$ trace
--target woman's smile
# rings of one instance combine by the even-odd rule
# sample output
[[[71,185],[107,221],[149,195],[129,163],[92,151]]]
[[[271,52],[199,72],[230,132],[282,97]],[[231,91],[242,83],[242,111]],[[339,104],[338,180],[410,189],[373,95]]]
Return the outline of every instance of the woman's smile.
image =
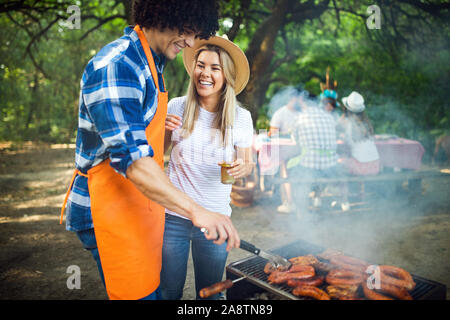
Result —
[[[219,97],[222,91],[223,86],[225,81],[223,72],[218,53],[211,51],[202,51],[198,57],[196,65],[194,71],[194,76],[197,92],[200,97],[211,97],[215,96]]]

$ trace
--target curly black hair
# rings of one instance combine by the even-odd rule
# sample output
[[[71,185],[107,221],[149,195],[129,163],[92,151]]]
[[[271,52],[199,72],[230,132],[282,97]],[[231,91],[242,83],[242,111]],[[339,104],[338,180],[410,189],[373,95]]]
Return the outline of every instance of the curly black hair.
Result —
[[[194,32],[197,38],[206,39],[214,35],[219,28],[218,17],[219,6],[217,0],[135,0],[133,4],[133,11],[132,15],[135,23],[145,28],[156,28],[160,30],[169,29],[174,30],[178,30],[180,34]]]

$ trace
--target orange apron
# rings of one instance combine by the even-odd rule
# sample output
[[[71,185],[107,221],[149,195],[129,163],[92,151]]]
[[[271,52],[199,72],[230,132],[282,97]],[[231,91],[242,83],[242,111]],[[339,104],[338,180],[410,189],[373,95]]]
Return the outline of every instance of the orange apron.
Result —
[[[119,174],[109,165],[110,160],[106,160],[87,171],[89,192],[91,201],[91,210],[97,244],[104,275],[107,293],[110,299],[123,299],[130,300],[145,298],[159,287],[162,256],[162,249],[164,222],[164,208],[158,204],[145,197],[130,181]],[[163,168],[165,121],[167,111],[168,93],[159,91],[156,67],[149,46],[141,29],[138,24],[134,29],[137,33],[145,52],[155,85],[158,91],[158,103],[156,112],[152,120],[146,129],[146,137],[154,152],[153,159]],[[76,169],[74,176],[81,173]],[[65,206],[64,203],[61,215],[61,220]]]

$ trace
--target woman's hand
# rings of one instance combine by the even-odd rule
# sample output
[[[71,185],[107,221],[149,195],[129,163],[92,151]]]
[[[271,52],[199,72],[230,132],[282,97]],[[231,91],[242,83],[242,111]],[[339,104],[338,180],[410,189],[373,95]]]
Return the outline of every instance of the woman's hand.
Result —
[[[165,121],[165,129],[169,131],[173,131],[181,127],[182,125],[181,117],[177,115],[172,114],[168,114]]]
[[[232,168],[228,169],[228,173],[236,179],[242,178],[247,176],[250,175],[255,164],[252,162],[247,161],[246,163],[243,159],[237,159],[231,164]]]

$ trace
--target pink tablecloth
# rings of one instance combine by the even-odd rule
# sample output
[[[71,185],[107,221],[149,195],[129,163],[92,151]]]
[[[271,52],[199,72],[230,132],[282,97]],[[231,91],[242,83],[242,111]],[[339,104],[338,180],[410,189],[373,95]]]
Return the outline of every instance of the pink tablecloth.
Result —
[[[424,149],[420,142],[401,138],[379,139],[375,136],[376,140],[375,142],[379,153],[382,166],[397,169],[411,169],[416,170],[420,168]],[[298,154],[299,150],[295,143],[289,139],[269,139],[265,137],[259,137],[255,136],[253,147],[258,154],[258,162],[260,169],[260,174],[271,175],[278,173],[280,162],[290,158]]]
[[[423,155],[425,150],[424,149],[420,142],[401,138],[393,138],[384,140],[376,139],[376,145],[380,156],[380,160],[383,167],[418,170],[420,168]]]

